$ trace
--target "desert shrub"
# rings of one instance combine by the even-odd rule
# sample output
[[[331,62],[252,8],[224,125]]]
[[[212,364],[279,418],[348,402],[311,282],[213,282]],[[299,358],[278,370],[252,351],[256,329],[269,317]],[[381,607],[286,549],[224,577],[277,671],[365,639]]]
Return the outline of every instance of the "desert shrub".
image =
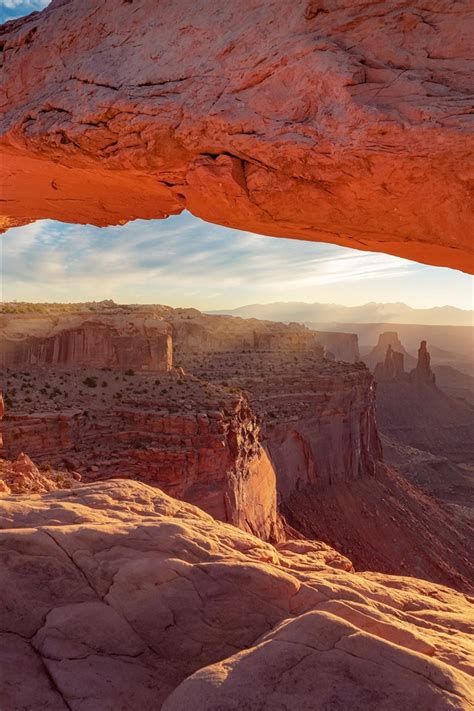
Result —
[[[94,388],[97,387],[97,378],[92,376],[88,376],[82,381],[84,385],[85,385],[90,388]]]

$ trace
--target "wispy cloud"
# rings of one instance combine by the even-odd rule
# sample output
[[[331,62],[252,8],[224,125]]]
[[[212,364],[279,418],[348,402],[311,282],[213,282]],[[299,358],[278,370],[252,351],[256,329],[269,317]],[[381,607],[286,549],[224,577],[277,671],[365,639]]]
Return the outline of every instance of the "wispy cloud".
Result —
[[[0,0],[0,20],[1,22],[28,14],[36,10],[41,10],[49,4],[51,0]]]
[[[137,221],[124,226],[103,229],[44,221],[11,230],[3,236],[3,262],[2,277],[3,299],[46,300],[68,300],[114,298],[121,301],[156,302],[205,307],[238,305],[246,301],[315,297],[315,292],[338,285],[398,278],[415,273],[421,266],[386,255],[361,252],[329,245],[265,237],[206,224],[187,213],[164,221]]]

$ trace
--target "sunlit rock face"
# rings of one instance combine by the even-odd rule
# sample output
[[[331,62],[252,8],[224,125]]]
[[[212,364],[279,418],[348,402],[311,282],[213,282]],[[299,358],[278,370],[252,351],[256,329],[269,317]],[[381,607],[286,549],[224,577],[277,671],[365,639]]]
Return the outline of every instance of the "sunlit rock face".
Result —
[[[0,31],[2,51],[2,114],[0,140],[3,229],[48,217],[72,223],[117,224],[136,218],[164,217],[186,209],[208,221],[265,234],[326,241],[363,249],[384,251],[424,262],[473,271],[471,236],[473,229],[469,190],[472,168],[469,158],[470,17],[467,4],[428,0],[416,9],[402,2],[342,3],[335,0],[254,3],[244,0],[214,6],[203,2],[189,3],[123,2],[112,5],[104,0],[55,0],[41,13],[8,23]]]
[[[231,526],[216,521],[198,509],[136,481],[101,482],[41,496],[0,496],[0,576],[3,606],[0,615],[0,695],[4,709],[33,708],[82,711],[94,709],[194,709],[219,710],[291,708],[318,710],[359,707],[373,711],[407,708],[467,710],[472,706],[472,606],[464,595],[432,583],[372,573],[354,573],[349,560],[321,542],[293,541],[273,546]]]
[[[172,339],[169,325],[151,312],[134,314],[133,319],[123,314],[100,314],[81,313],[65,315],[18,315],[14,317],[7,315],[0,316],[0,362],[3,367],[41,366],[58,367],[104,367],[118,369],[134,368],[140,371],[165,372],[172,367]]]

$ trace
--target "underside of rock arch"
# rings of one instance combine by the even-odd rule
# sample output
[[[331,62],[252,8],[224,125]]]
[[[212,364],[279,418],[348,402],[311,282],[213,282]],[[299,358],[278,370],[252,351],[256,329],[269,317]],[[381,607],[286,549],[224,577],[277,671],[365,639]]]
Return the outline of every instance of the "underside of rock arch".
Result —
[[[427,263],[474,272],[472,199],[472,42],[473,16],[464,0],[386,1],[298,0],[294,2],[239,0],[229,3],[128,0],[111,4],[103,0],[55,0],[42,12],[5,24],[0,30],[2,88],[0,97],[1,225],[5,229],[43,218],[100,225],[118,224],[137,218],[162,218],[186,209],[207,221],[264,234],[327,242],[394,254]]]

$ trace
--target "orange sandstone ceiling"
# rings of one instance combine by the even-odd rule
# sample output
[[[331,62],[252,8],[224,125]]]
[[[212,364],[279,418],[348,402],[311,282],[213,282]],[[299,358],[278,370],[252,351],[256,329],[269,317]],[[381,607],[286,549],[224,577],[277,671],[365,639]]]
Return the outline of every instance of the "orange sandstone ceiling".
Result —
[[[117,224],[138,218],[163,218],[186,209],[204,220],[257,233],[326,242],[393,254],[422,262],[474,272],[472,194],[474,166],[472,158],[472,84],[474,15],[468,0],[426,0],[414,3],[403,0],[237,0],[225,3],[202,0],[55,0],[44,11],[0,26],[1,69],[0,120],[0,225],[4,229],[43,218],[99,225]]]

